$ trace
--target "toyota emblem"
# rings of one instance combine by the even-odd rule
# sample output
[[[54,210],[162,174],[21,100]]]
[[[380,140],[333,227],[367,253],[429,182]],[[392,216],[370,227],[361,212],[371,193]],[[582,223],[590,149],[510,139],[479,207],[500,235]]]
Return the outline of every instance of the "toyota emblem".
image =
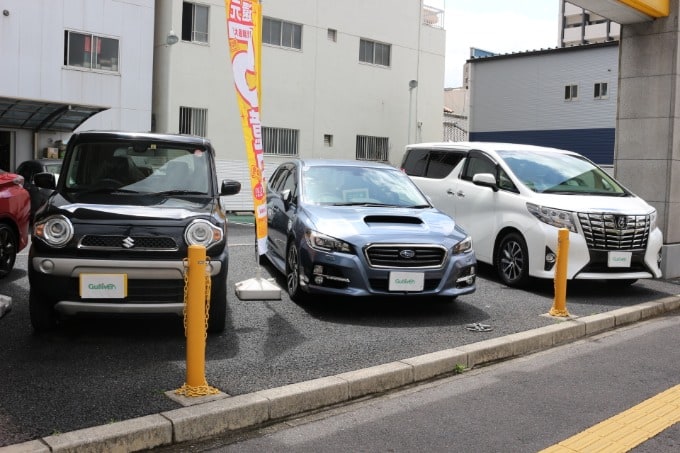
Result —
[[[627,220],[626,216],[620,216],[616,217],[616,225],[618,229],[625,229],[627,225]]]

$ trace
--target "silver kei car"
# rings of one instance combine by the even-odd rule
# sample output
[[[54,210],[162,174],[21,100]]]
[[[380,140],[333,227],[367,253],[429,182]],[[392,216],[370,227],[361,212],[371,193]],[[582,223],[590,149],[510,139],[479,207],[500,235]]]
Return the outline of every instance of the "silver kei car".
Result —
[[[365,161],[311,160],[296,159],[282,164],[272,174],[267,191],[268,235],[266,256],[276,269],[285,276],[288,294],[295,301],[307,301],[321,295],[413,297],[431,296],[443,300],[453,300],[458,296],[474,292],[476,288],[476,260],[470,236],[450,217],[435,208],[404,173],[386,164]]]

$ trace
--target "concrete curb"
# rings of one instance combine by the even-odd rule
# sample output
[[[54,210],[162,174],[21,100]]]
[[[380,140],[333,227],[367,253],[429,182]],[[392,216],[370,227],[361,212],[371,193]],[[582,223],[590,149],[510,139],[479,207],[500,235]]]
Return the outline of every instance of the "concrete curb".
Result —
[[[458,366],[470,368],[539,351],[633,323],[645,320],[680,309],[680,294],[650,302],[585,317],[558,319],[552,325],[380,365],[368,368],[266,390],[211,401],[157,414],[74,431],[0,448],[0,453],[49,452],[75,452],[136,451],[201,439],[259,425],[280,421],[293,416],[381,393],[416,383],[453,374]]]

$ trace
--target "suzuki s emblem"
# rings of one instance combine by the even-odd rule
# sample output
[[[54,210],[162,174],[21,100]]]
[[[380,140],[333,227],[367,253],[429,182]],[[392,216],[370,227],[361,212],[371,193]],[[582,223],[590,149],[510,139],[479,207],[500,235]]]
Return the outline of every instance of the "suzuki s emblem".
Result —
[[[414,257],[415,255],[415,251],[408,249],[404,249],[399,252],[400,257],[407,259],[410,259]]]
[[[128,236],[122,242],[122,246],[125,248],[129,249],[134,247],[135,243],[134,239]]]
[[[619,216],[617,217],[616,218],[616,225],[618,229],[625,229],[625,228],[627,225],[627,218],[624,216]]]

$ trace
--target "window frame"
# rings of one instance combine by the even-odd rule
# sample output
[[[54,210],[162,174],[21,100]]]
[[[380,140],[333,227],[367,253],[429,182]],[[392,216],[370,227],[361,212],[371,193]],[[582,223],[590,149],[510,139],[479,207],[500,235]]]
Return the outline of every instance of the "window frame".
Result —
[[[268,45],[283,48],[297,50],[302,50],[302,38],[303,28],[301,24],[265,16],[262,23],[262,43]],[[271,28],[278,23],[277,30]]]
[[[299,156],[300,134],[299,129],[268,127],[262,126],[262,138],[263,152],[265,155],[278,156]]]
[[[355,159],[357,160],[383,162],[389,162],[389,147],[390,149],[389,137],[383,137],[363,135],[356,135]]]
[[[364,38],[360,38],[359,47],[359,62],[384,67],[391,67],[391,44],[368,39]],[[380,61],[378,61],[378,54],[380,54]]]
[[[609,98],[608,82],[595,82],[593,90],[593,98],[597,100],[604,100]]]
[[[184,42],[189,42],[207,45],[209,44],[210,32],[210,7],[211,6],[195,2],[187,1],[183,1],[181,40]],[[197,8],[205,9],[205,24],[200,24],[205,26],[205,31],[198,31],[197,21],[198,19]],[[188,7],[190,7],[190,13],[189,18],[185,17],[188,11]],[[206,40],[198,39],[199,36]]]
[[[64,67],[87,71],[110,73],[120,74],[120,39],[115,37],[80,31],[64,29]],[[115,56],[112,52],[108,59],[108,65],[102,65],[101,62],[107,60],[102,58],[102,48],[110,48],[115,42]],[[73,47],[83,45],[83,54],[82,65],[78,65],[71,53],[78,49]],[[77,42],[73,38],[77,35],[82,37],[82,44]],[[89,65],[85,61],[85,54],[89,54]],[[100,50],[97,52],[92,52],[93,47]]]
[[[203,137],[207,137],[208,109],[206,108],[200,108],[184,106],[179,106],[178,131],[181,134],[193,135]]]
[[[578,84],[567,84],[566,86],[565,84],[564,95],[564,100],[567,101],[573,101],[578,99]]]

